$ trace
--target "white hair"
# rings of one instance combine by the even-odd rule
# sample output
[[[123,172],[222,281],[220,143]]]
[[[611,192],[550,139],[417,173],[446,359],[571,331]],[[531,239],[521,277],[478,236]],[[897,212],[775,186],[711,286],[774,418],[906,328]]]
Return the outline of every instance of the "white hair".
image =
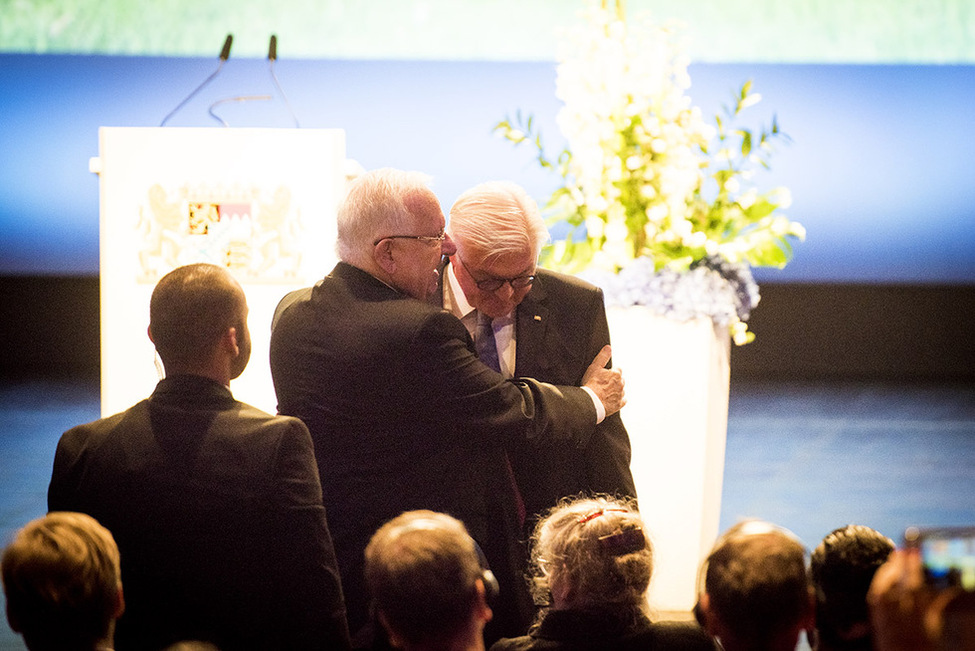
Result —
[[[459,249],[477,261],[485,261],[509,253],[521,253],[526,249],[531,250],[536,259],[549,238],[549,234],[536,203],[521,186],[509,181],[493,181],[480,184],[464,192],[452,206],[447,231]]]
[[[336,251],[340,260],[361,267],[365,266],[376,240],[396,234],[409,228],[413,217],[406,205],[405,199],[416,194],[431,193],[429,186],[431,178],[423,173],[386,168],[366,172],[350,183],[346,197],[339,207],[337,214],[337,236]]]

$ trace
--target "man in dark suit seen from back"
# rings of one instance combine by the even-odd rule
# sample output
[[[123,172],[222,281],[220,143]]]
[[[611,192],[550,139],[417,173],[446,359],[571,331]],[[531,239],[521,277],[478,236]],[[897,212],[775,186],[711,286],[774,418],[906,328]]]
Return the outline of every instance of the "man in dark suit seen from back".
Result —
[[[225,269],[205,263],[176,268],[160,280],[151,296],[149,335],[167,371],[151,396],[126,411],[67,431],[58,444],[48,498],[48,509],[78,511],[92,515],[112,532],[120,549],[126,608],[117,626],[115,643],[118,650],[155,650],[185,639],[211,642],[224,651],[239,649],[342,649],[350,647],[345,611],[311,438],[304,424],[296,418],[270,415],[233,399],[228,384],[244,370],[250,354],[246,299],[240,286]]]

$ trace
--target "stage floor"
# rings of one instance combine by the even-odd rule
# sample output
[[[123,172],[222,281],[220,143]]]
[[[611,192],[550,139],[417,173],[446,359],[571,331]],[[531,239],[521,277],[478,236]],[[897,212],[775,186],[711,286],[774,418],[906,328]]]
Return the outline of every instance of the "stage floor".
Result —
[[[733,381],[731,392],[721,520],[722,531],[744,517],[764,518],[793,530],[811,549],[831,530],[852,522],[872,526],[899,542],[904,529],[911,525],[975,525],[975,384],[840,382],[774,383]],[[0,541],[6,542],[17,528],[46,511],[46,490],[57,440],[64,429],[99,417],[99,397],[97,383],[36,381],[0,383]],[[25,648],[4,622],[0,627],[0,651]]]

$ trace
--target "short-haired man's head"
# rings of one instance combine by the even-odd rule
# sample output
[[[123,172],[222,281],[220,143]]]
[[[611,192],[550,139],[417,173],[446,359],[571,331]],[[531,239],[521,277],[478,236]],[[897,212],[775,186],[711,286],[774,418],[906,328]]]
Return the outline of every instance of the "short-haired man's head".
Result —
[[[550,599],[552,607],[588,609],[607,605],[645,609],[646,596],[653,570],[653,548],[634,501],[605,497],[564,500],[537,524],[533,537],[532,555],[533,585],[536,600],[543,603]]]
[[[426,510],[405,512],[380,527],[371,539],[365,551],[365,574],[378,614],[392,635],[401,637],[411,644],[423,644],[434,640],[450,638],[468,626],[484,588],[477,588],[485,572],[476,544],[461,522],[448,515]]]
[[[362,268],[369,268],[369,259],[376,241],[388,236],[411,233],[416,213],[424,202],[437,201],[429,187],[430,177],[419,172],[398,170],[391,168],[381,168],[364,173],[350,183],[346,197],[337,210],[337,252],[339,259]]]
[[[518,185],[509,181],[493,181],[478,185],[463,193],[452,205],[447,229],[466,263],[477,264],[510,254],[519,255],[529,250],[536,261],[542,248],[549,238],[549,234],[535,201]]]
[[[848,648],[871,648],[870,624],[866,596],[875,573],[895,549],[894,541],[868,526],[852,524],[834,530],[823,539],[811,555],[810,575],[816,596],[816,630],[821,642],[833,649]]]
[[[121,611],[121,583],[119,551],[110,532],[89,515],[69,512],[53,512],[27,524],[4,551],[0,565],[9,621],[12,629],[22,634],[30,648],[91,648],[109,634],[111,624]]]
[[[168,371],[191,364],[210,355],[222,335],[231,327],[236,328],[238,341],[242,354],[236,373],[242,372],[250,353],[249,334],[246,327],[247,311],[246,298],[239,284],[226,269],[212,264],[200,263],[178,267],[167,274],[157,283],[150,300],[150,333],[157,351]]]
[[[708,619],[715,616],[727,630],[733,631],[737,640],[747,640],[757,649],[802,624],[810,614],[810,599],[806,563],[806,549],[794,534],[782,528],[763,521],[751,520],[737,524],[723,534],[706,560],[704,587],[709,602]]]

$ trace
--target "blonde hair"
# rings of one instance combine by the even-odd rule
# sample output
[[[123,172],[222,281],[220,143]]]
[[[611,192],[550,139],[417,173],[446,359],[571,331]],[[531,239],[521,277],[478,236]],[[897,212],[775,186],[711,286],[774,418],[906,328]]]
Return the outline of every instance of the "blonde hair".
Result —
[[[569,607],[585,609],[604,606],[627,607],[642,611],[646,609],[646,595],[653,570],[653,553],[652,544],[633,500],[599,496],[591,498],[586,497],[563,501],[537,524],[533,537],[532,553],[533,591],[538,602],[555,593],[560,593],[566,586],[571,592]]]
[[[70,648],[94,644],[108,635],[112,621],[118,612],[121,581],[119,550],[110,532],[88,515],[71,512],[53,512],[27,524],[4,551],[0,567],[11,627],[21,632],[30,647],[32,641],[41,640],[46,648]]]

